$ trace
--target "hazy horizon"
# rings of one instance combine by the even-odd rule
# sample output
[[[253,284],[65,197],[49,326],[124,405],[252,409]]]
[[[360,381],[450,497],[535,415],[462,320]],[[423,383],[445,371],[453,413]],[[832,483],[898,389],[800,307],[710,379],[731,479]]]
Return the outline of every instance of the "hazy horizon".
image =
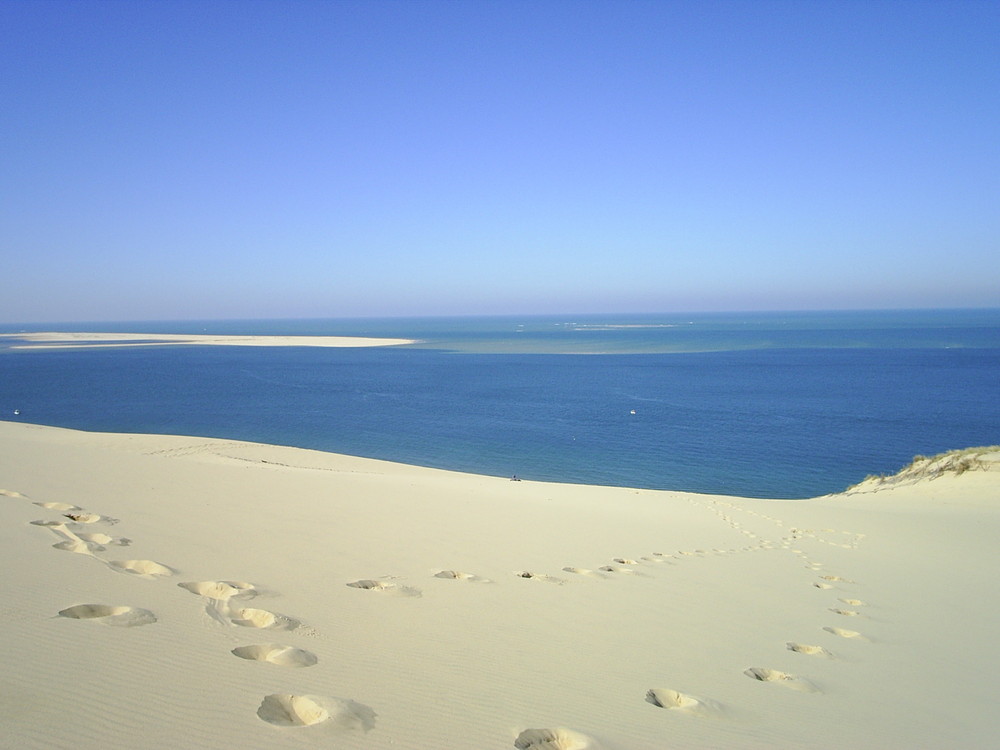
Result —
[[[572,310],[548,313],[512,313],[453,315],[311,316],[237,317],[223,318],[169,317],[156,319],[0,321],[0,330],[8,335],[15,334],[22,325],[24,331],[39,332],[43,330],[56,331],[58,326],[66,326],[67,332],[100,332],[94,326],[119,326],[126,332],[136,332],[144,324],[159,327],[177,326],[177,331],[194,324],[218,324],[224,327],[261,324],[305,324],[309,323],[341,325],[376,323],[436,323],[508,320],[513,323],[520,321],[550,324],[553,320],[568,325],[592,324],[605,320],[610,322],[628,320],[641,325],[642,320],[655,320],[658,328],[671,317],[678,320],[669,327],[677,327],[689,322],[688,316],[701,322],[712,321],[736,325],[742,317],[758,323],[771,318],[777,321],[835,319],[857,322],[865,321],[865,316],[872,316],[872,321],[890,323],[895,319],[903,319],[908,326],[925,315],[936,316],[945,314],[968,315],[974,318],[1000,314],[1000,306],[987,307],[917,308],[878,308],[735,310],[669,310],[649,312],[582,312]],[[985,322],[979,318],[974,324],[981,325]],[[150,334],[168,332],[149,330]],[[304,335],[326,335],[314,332]]]
[[[0,5],[3,168],[0,172],[0,247],[7,274],[0,319],[15,325],[53,322],[376,318],[991,308],[1000,306],[1000,211],[1000,49],[1000,5],[986,2],[496,2],[77,2],[25,0]]]

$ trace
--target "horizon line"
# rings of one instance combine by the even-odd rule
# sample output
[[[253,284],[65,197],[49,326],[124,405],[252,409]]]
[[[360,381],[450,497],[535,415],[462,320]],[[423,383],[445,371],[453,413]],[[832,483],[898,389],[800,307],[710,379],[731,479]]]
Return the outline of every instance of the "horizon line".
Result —
[[[28,321],[0,322],[0,327],[7,328],[22,326],[77,326],[97,324],[123,324],[134,325],[146,323],[219,323],[281,321],[356,321],[489,319],[526,318],[541,319],[563,317],[589,318],[609,316],[619,317],[682,316],[803,314],[892,313],[1000,311],[1000,306],[972,306],[966,307],[946,306],[948,307],[819,308],[729,309],[705,310],[668,310],[648,312],[572,312],[454,313],[450,314],[360,315],[325,316],[232,317],[146,318]]]

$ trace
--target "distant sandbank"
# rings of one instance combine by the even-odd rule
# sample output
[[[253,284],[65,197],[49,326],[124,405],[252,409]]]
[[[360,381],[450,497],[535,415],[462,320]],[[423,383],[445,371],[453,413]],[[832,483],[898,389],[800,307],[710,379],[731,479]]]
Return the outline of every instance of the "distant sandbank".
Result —
[[[0,334],[0,338],[11,339],[26,342],[22,344],[12,344],[10,348],[21,349],[36,349],[151,346],[178,345],[279,347],[368,347],[395,346],[417,343],[410,339],[335,336],[229,335],[119,333],[82,332],[33,332]]]

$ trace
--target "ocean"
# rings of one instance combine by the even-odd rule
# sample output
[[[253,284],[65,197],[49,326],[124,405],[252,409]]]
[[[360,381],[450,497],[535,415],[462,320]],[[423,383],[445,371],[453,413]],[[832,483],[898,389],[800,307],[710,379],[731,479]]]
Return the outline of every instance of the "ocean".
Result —
[[[895,472],[915,455],[1000,442],[1000,309],[973,310],[314,320],[207,321],[1,326],[0,332],[51,330],[181,333],[387,336],[418,339],[417,344],[384,348],[213,347],[193,346],[24,350],[0,342],[0,415],[1,419],[98,431],[182,434],[273,443],[476,473],[529,479],[781,498],[802,498],[837,492],[871,474]]]

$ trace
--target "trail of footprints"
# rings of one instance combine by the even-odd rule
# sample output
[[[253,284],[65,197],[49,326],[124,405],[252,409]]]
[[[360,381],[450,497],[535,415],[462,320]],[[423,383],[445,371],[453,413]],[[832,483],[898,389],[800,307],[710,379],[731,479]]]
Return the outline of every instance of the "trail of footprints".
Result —
[[[775,550],[789,552],[801,560],[804,568],[817,574],[810,586],[825,591],[837,592],[846,587],[858,586],[858,582],[836,575],[823,573],[824,566],[808,557],[797,545],[801,539],[846,549],[856,549],[864,539],[864,534],[827,529],[812,529],[786,528],[782,520],[720,500],[704,501],[691,499],[690,503],[706,508],[748,539],[748,544],[739,547],[706,549],[679,550],[672,554],[656,552],[638,559],[614,558],[613,563],[595,569],[567,566],[562,571],[586,577],[609,578],[619,575],[645,575],[634,567],[649,564],[677,564],[686,558]],[[646,701],[659,708],[667,709],[675,713],[706,718],[722,717],[727,713],[725,707],[717,701],[667,688],[652,688],[646,692]],[[767,667],[754,667],[744,669],[743,675],[756,681],[804,693],[822,693],[821,688],[806,677]],[[778,541],[765,538],[746,528],[734,518],[736,510],[771,523],[779,530],[784,532]],[[849,618],[864,617],[860,608],[867,606],[863,600],[848,596],[836,598],[826,610],[835,616]],[[821,645],[789,641],[784,645],[788,651],[805,656],[823,659],[837,659],[836,653]],[[834,625],[822,625],[819,629],[826,634],[846,639],[869,641],[867,637],[855,630]],[[516,573],[522,577],[541,577],[536,574]]]
[[[831,574],[822,574],[824,565],[808,558],[806,554],[793,546],[796,540],[805,537],[817,542],[849,549],[856,549],[864,538],[863,534],[824,529],[817,531],[792,528],[783,540],[782,546],[797,556],[804,564],[804,568],[817,574],[817,579],[810,584],[815,588],[824,591],[835,591],[846,586],[856,586],[858,582]],[[771,670],[748,669],[746,675],[759,680],[777,682],[805,692],[818,692],[819,688],[804,678],[800,678]],[[786,643],[786,649],[798,654],[826,659],[836,659],[835,654],[823,646],[790,641]],[[836,605],[826,609],[833,614],[846,617],[857,617],[861,613],[855,608],[866,606],[862,600],[850,597],[839,597]],[[868,641],[860,632],[835,626],[823,625],[822,631],[838,637]],[[783,524],[780,520],[761,514],[755,514],[781,528]],[[849,609],[839,605],[848,605]]]
[[[778,549],[790,552],[801,560],[804,568],[817,574],[817,579],[811,582],[812,587],[825,591],[834,591],[843,586],[856,586],[858,582],[835,575],[822,573],[824,566],[808,557],[805,552],[797,548],[798,540],[803,539],[846,549],[856,549],[864,538],[864,534],[826,529],[815,530],[811,529],[785,528],[784,521],[722,500],[712,500],[710,509],[733,528],[752,538],[758,538],[754,533],[744,530],[739,522],[734,519],[732,512],[736,510],[770,522],[785,533],[778,542],[763,540],[758,544],[758,549]],[[751,667],[744,671],[744,675],[757,681],[774,684],[802,692],[813,693],[821,692],[820,688],[807,678],[773,669],[760,667]],[[827,608],[829,612],[842,617],[858,617],[862,614],[857,608],[867,606],[864,601],[851,597],[839,597],[835,605]],[[836,659],[835,654],[823,646],[789,641],[785,649],[801,655],[825,659]],[[837,637],[866,641],[866,637],[857,631],[825,624],[821,630]]]
[[[117,524],[119,520],[86,511],[73,504],[58,502],[33,502],[36,506],[59,514],[59,518],[37,520],[30,523],[50,531],[58,540],[52,547],[93,559],[113,571],[149,580],[155,580],[175,576],[179,571],[160,562],[142,559],[107,560],[98,556],[111,546],[128,547],[133,541],[101,531],[85,531]],[[177,583],[179,587],[199,597],[204,603],[206,614],[220,624],[263,631],[292,632],[308,635],[314,632],[296,618],[252,605],[252,600],[263,592],[255,585],[244,581],[195,581]],[[300,695],[276,693],[263,697],[256,713],[261,720],[276,727],[330,726],[342,730],[372,730],[377,714],[369,707],[349,699],[304,694]],[[149,610],[120,604],[87,603],[73,605],[59,611],[58,616],[75,620],[83,620],[115,627],[134,627],[157,623],[157,616]],[[230,651],[237,658],[288,668],[314,667],[320,661],[312,651],[281,643],[260,643],[235,647]],[[348,585],[357,587],[391,591],[404,596],[420,596],[419,590],[382,581],[360,581]],[[16,491],[0,490],[0,496],[31,501],[28,497]]]
[[[594,568],[566,566],[562,572],[586,578],[611,579],[621,576],[650,576],[637,568],[649,565],[677,565],[687,558],[776,550],[787,551],[800,559],[805,569],[817,574],[810,587],[836,594],[860,585],[855,581],[824,572],[824,565],[812,560],[796,546],[800,538],[847,549],[857,548],[865,535],[850,532],[789,528],[779,519],[720,500],[701,501],[693,499],[689,502],[707,509],[748,539],[741,547],[655,552],[639,558],[620,557]],[[51,531],[59,540],[52,547],[92,558],[116,572],[150,580],[175,576],[178,571],[164,564],[144,559],[106,560],[97,556],[112,547],[129,547],[133,541],[99,530],[117,524],[118,520],[90,512],[66,502],[34,502],[39,507],[61,514],[59,519],[30,522]],[[251,605],[262,592],[256,585],[245,581],[195,581],[176,584],[202,600],[207,616],[225,626],[308,635],[315,632],[294,617]],[[321,725],[368,731],[374,727],[376,714],[370,707],[345,698],[274,693],[263,697],[256,714],[262,721],[277,727],[301,727]],[[148,610],[123,605],[77,604],[57,612],[60,617],[91,621],[114,627],[132,627],[156,623],[156,615]],[[725,717],[726,707],[711,698],[684,693],[670,688],[650,688],[644,696],[647,703],[677,714],[703,718]],[[273,642],[239,646],[230,651],[236,658],[289,668],[305,668],[317,665],[318,656],[303,648]],[[516,748],[591,747],[591,739],[570,729],[524,729],[513,743]],[[822,693],[820,687],[806,677],[758,665],[742,671],[746,678],[804,693]],[[347,582],[346,586],[377,595],[417,598],[423,594],[419,589],[397,583],[391,576]],[[863,617],[864,600],[845,595],[829,603],[831,622]],[[777,542],[762,537],[734,519],[737,511],[774,524],[783,534]],[[788,641],[784,647],[795,654],[818,659],[837,659],[836,653],[821,645]],[[473,583],[494,583],[489,579],[467,572],[446,569],[432,573],[435,578]],[[859,641],[869,641],[861,632],[832,623],[817,627],[828,636]],[[512,573],[515,578],[554,585],[567,584],[566,578],[521,569]],[[30,500],[24,494],[0,489],[0,496]]]

